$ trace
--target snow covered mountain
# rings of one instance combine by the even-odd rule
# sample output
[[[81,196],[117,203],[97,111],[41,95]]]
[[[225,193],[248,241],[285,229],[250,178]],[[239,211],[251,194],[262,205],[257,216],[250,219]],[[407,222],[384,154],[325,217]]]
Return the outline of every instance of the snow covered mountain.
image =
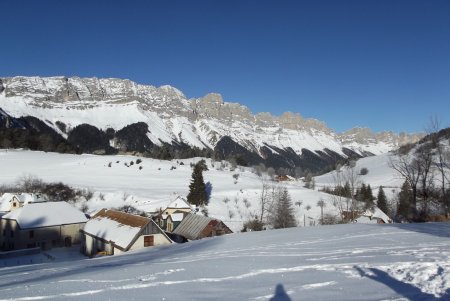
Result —
[[[269,113],[260,113],[253,115],[248,108],[237,103],[224,102],[221,95],[212,93],[198,99],[189,99],[180,91],[170,86],[157,87],[138,84],[129,80],[68,77],[15,77],[11,78],[0,78],[0,108],[13,117],[32,116],[39,119],[62,136],[71,141],[70,135],[76,127],[86,123],[106,133],[111,133],[103,136],[109,141],[110,146],[121,151],[148,151],[153,148],[169,147],[209,149],[220,159],[236,158],[245,163],[252,164],[264,163],[269,166],[292,168],[299,166],[313,171],[322,170],[349,156],[361,156],[384,153],[395,148],[404,143],[417,141],[422,135],[397,134],[390,132],[374,133],[368,129],[358,128],[339,134],[329,128],[322,122],[315,119],[305,119],[300,114],[287,112],[279,116],[274,116]],[[93,132],[93,128],[85,129],[81,132]],[[78,141],[84,139],[71,139]]]

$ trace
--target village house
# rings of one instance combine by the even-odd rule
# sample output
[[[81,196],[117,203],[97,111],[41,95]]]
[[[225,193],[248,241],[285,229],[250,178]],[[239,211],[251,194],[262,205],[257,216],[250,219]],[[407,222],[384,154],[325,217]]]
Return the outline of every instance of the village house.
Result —
[[[361,223],[382,224],[393,223],[392,219],[388,217],[385,213],[376,206],[372,206],[374,207],[368,209],[352,221],[355,223]]]
[[[164,210],[160,210],[158,214],[153,217],[153,219],[164,231],[171,232],[175,229],[187,213],[188,214],[194,212],[192,206],[182,197],[178,196],[175,200],[170,203]]]
[[[8,251],[29,248],[39,247],[44,250],[56,247],[69,247],[80,242],[80,230],[87,221],[85,214],[69,204],[65,202],[46,202],[34,203],[30,202],[2,216],[0,223],[0,246],[3,251]]]
[[[187,214],[178,226],[172,233],[177,236],[180,236],[188,240],[196,240],[201,239],[207,237],[219,236],[233,233],[223,222],[217,219],[212,218],[201,215],[191,214]]]
[[[279,182],[290,181],[295,181],[295,178],[291,176],[287,175],[277,175],[276,177],[275,175],[275,180]]]
[[[119,254],[131,250],[141,249],[142,248],[173,243],[170,239],[152,219],[130,214],[114,210],[102,209],[89,220],[81,231],[82,235],[81,252],[88,256],[94,256],[99,253],[103,253],[107,255]]]
[[[47,201],[43,196],[38,194],[22,193],[17,194],[11,193],[4,193],[0,198],[0,217],[8,212],[9,212],[24,206],[26,204],[30,203],[45,202]]]

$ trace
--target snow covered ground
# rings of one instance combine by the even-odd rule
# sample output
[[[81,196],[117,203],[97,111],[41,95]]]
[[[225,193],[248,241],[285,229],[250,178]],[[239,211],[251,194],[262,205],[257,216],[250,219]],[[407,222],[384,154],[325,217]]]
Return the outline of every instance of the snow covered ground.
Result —
[[[420,224],[363,225],[359,224],[298,228],[234,234],[181,244],[146,249],[117,256],[91,259],[56,260],[46,263],[18,266],[5,266],[0,260],[0,300],[279,300],[450,300],[450,224]]]
[[[129,156],[113,156],[75,155],[39,152],[16,150],[0,150],[1,171],[0,176],[0,184],[13,184],[17,179],[26,175],[34,175],[48,182],[61,182],[82,189],[89,189],[94,192],[94,197],[87,202],[90,213],[105,208],[117,207],[128,204],[148,212],[153,212],[165,207],[179,195],[187,196],[192,170],[189,163],[196,162],[201,158],[170,161],[142,158],[141,164],[136,164],[137,157]],[[237,168],[231,171],[229,165],[222,168],[221,163],[208,160],[209,171],[204,172],[204,180],[212,184],[212,191],[210,203],[208,207],[210,216],[221,219],[234,231],[242,229],[242,223],[260,212],[258,208],[258,201],[260,197],[262,184],[261,179],[248,168]],[[308,226],[317,222],[320,218],[320,209],[316,204],[321,198],[328,204],[323,211],[336,214],[328,194],[304,188],[301,181],[283,182],[288,189],[294,203],[301,202],[301,206],[295,205],[297,219],[299,224]],[[134,162],[129,168],[124,164]],[[232,176],[238,174],[237,180]],[[307,205],[311,207],[308,211]]]

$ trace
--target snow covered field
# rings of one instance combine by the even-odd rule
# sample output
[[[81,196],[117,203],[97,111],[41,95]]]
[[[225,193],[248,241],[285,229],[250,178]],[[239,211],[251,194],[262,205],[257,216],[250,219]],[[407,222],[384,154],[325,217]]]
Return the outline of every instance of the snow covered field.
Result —
[[[347,225],[327,226],[233,234],[223,237],[210,238],[184,244],[148,249],[117,256],[91,259],[74,259],[70,261],[56,261],[39,264],[9,267],[3,267],[0,260],[0,300],[279,300],[450,300],[450,224],[442,224]]]
[[[123,164],[137,161],[138,157],[126,156],[73,155],[15,150],[0,150],[0,184],[13,184],[17,179],[26,175],[34,175],[48,182],[61,182],[82,189],[89,189],[94,192],[94,197],[87,202],[90,212],[129,204],[148,212],[153,212],[165,207],[179,195],[187,196],[192,170],[189,163],[196,162],[201,158],[169,161],[141,158],[142,162],[128,167]],[[251,172],[249,168],[236,168],[233,172],[229,166],[221,168],[221,163],[207,160],[209,171],[204,172],[205,182],[211,182],[212,186],[211,199],[208,208],[210,216],[221,219],[226,222],[233,231],[241,230],[243,222],[256,214],[259,214],[258,203],[261,193],[262,182],[260,177]],[[320,218],[320,209],[316,204],[321,198],[328,204],[323,211],[337,214],[331,203],[331,197],[327,194],[304,188],[302,181],[283,182],[288,189],[294,203],[301,202],[301,206],[295,206],[298,223],[307,226],[311,223],[317,223]],[[232,176],[238,174],[237,180]],[[306,209],[309,204],[310,210]]]

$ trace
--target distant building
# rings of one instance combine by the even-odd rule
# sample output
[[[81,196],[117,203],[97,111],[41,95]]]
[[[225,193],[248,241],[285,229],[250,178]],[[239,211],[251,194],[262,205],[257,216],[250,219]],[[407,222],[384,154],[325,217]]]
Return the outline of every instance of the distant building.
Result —
[[[217,219],[212,218],[203,216],[204,215],[187,214],[178,226],[173,232],[173,234],[183,237],[188,240],[194,240],[201,239],[207,237],[219,236],[227,234],[234,233],[223,222]]]
[[[168,204],[168,205],[165,209],[160,211],[157,215],[153,216],[153,219],[164,231],[171,232],[177,227],[186,214],[193,213],[194,211],[193,207],[182,197],[178,196],[175,200]]]
[[[376,206],[371,207],[373,208],[368,209],[353,220],[354,223],[361,223],[384,224],[391,223],[394,221],[390,218],[382,211]]]
[[[38,247],[44,250],[56,247],[70,246],[80,243],[80,230],[87,221],[85,214],[69,204],[65,202],[48,202],[34,203],[30,202],[2,216],[0,223],[0,247],[4,251]]]
[[[287,175],[277,175],[276,177],[275,175],[275,180],[280,182],[287,181],[295,181],[295,178],[291,176]]]
[[[170,239],[153,220],[145,217],[130,214],[114,210],[102,209],[89,220],[81,231],[82,235],[82,244],[81,249],[82,253],[88,256],[93,256],[100,252],[110,255],[119,254],[130,250],[134,250],[146,247],[168,244],[173,243]]]
[[[22,193],[17,194],[11,193],[4,193],[0,198],[0,216],[2,212],[3,213],[9,212],[24,206],[26,204],[31,203],[46,202],[47,200],[43,196],[38,194]]]

